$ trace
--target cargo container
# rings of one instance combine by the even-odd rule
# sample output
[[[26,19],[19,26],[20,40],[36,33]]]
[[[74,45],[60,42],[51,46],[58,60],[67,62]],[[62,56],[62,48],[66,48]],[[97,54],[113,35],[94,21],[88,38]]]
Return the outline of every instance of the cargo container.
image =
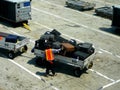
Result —
[[[118,28],[120,28],[120,5],[118,6],[113,6],[113,15],[112,26],[114,26]]]
[[[14,23],[25,22],[31,19],[31,0],[0,0],[0,18],[2,18],[3,19]]]

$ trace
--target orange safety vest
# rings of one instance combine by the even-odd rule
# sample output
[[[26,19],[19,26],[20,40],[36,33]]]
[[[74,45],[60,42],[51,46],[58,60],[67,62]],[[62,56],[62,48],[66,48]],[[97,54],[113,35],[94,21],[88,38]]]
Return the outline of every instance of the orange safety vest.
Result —
[[[45,50],[46,60],[53,61],[54,59],[54,55],[52,51],[52,49],[47,49]]]

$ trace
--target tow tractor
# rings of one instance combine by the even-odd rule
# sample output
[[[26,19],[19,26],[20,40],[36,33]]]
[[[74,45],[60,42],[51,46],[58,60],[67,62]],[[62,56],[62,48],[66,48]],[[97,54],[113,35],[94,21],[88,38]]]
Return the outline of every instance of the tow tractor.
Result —
[[[36,64],[41,65],[45,64],[44,50],[46,49],[47,45],[51,45],[53,49],[61,49],[61,51],[57,54],[55,54],[55,61],[63,63],[74,67],[74,75],[78,77],[81,75],[83,70],[87,70],[91,68],[93,65],[93,59],[95,55],[95,49],[93,45],[93,44],[87,42],[81,43],[77,43],[76,40],[72,39],[68,40],[62,37],[61,34],[61,33],[54,29],[55,30],[45,32],[40,38],[41,39],[39,39],[35,41],[35,45],[33,49],[32,50],[33,52],[36,56]]]
[[[28,38],[21,36],[11,34],[0,32],[0,49],[4,49],[2,50],[9,52],[7,54],[8,58],[13,59],[15,58],[15,54],[17,54],[17,52],[22,52],[22,53],[26,52],[28,48],[27,49],[27,45],[29,42],[29,38]]]

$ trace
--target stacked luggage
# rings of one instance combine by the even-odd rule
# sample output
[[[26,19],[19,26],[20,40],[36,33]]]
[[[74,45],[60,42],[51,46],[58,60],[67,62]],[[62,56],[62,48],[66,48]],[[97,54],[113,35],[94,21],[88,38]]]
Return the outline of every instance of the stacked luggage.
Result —
[[[78,10],[82,11],[85,10],[89,10],[94,9],[95,5],[94,3],[87,2],[79,0],[67,0],[66,3],[67,7],[68,7]]]
[[[113,14],[113,8],[111,7],[106,6],[104,7],[96,8],[95,11],[96,15],[106,18],[107,18],[112,20]]]
[[[74,58],[79,58],[79,60],[84,60],[89,56],[94,53],[94,50],[92,46],[94,46],[90,43],[80,43],[76,44],[78,43],[73,39],[68,40],[60,36],[61,34],[56,30],[54,30],[50,32],[48,31],[43,35],[40,37],[40,39],[35,42],[35,48],[41,50],[45,50],[49,44],[53,49],[62,49],[60,53],[59,53],[60,55],[69,57]]]

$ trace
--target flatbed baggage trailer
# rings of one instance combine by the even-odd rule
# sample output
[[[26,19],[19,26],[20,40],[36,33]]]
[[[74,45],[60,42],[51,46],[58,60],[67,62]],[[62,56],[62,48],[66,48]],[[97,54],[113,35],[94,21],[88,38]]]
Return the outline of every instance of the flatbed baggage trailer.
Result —
[[[55,54],[55,61],[63,63],[74,67],[74,75],[78,77],[83,73],[82,71],[90,69],[93,65],[93,61],[95,54],[95,50],[93,45],[89,43],[79,43],[77,44],[74,39],[69,40],[67,40],[62,37],[62,40],[60,39],[61,37],[60,35],[55,35],[55,37],[56,39],[53,38],[54,34],[53,33],[51,34],[47,34],[49,35],[44,34],[39,40],[36,40],[35,45],[35,46],[32,51],[33,51],[36,57],[36,64],[41,65],[45,64],[45,56],[44,56],[45,54],[44,49],[45,51],[44,45],[46,45],[43,40],[43,38],[47,40],[48,40],[48,36],[51,41],[52,39],[52,42],[51,43],[47,43],[47,45],[52,43],[52,48],[55,49],[61,49],[61,51],[57,54]],[[71,41],[71,40],[72,40],[72,44]],[[51,32],[53,32],[52,30]],[[57,46],[54,46],[55,45]]]
[[[11,34],[0,32],[0,49],[4,49],[8,51],[8,55],[7,56],[11,59],[13,59],[14,58],[16,53],[19,52],[26,52],[28,48],[27,49],[27,45],[29,42],[29,38],[28,38],[21,36]]]
[[[96,15],[106,18],[110,19],[111,21],[113,17],[113,8],[112,7],[104,6],[105,7],[96,8],[95,11]]]
[[[66,2],[66,6],[74,9],[79,10],[81,11],[94,9],[95,5],[94,3],[87,2],[79,0],[67,0]]]

